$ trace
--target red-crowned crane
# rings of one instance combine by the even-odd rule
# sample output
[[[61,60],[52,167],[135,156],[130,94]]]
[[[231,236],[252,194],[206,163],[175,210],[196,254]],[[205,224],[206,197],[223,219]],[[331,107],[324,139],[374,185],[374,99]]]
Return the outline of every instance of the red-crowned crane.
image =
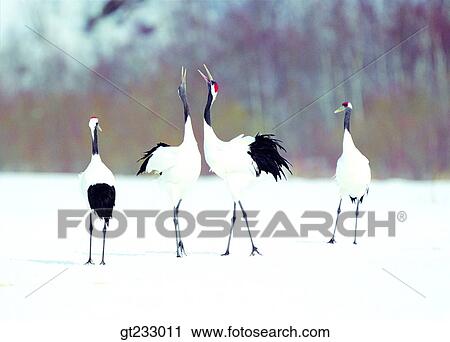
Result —
[[[234,225],[236,220],[236,202],[238,203],[242,212],[248,231],[252,247],[251,255],[260,254],[253,241],[249,227],[246,213],[243,207],[241,200],[242,191],[257,177],[263,172],[272,174],[276,181],[285,176],[283,167],[290,172],[289,166],[290,164],[285,158],[280,155],[279,150],[286,151],[279,140],[275,139],[272,134],[257,134],[256,137],[240,135],[229,141],[222,141],[216,135],[212,127],[211,120],[211,107],[217,96],[219,89],[218,83],[214,80],[206,65],[203,65],[208,76],[206,76],[199,70],[199,72],[207,84],[208,92],[207,100],[204,112],[204,152],[206,161],[213,172],[225,181],[231,193],[234,202],[233,213],[226,252],[221,255],[229,255],[230,251],[230,243]]]
[[[92,155],[91,160],[85,171],[80,174],[80,178],[82,190],[86,196],[91,210],[89,214],[90,228],[89,226],[90,236],[89,258],[86,264],[93,264],[91,256],[92,244],[92,237],[93,225],[92,214],[94,213],[103,220],[103,239],[102,260],[100,264],[104,265],[105,240],[107,227],[109,226],[109,221],[112,216],[113,207],[115,206],[116,193],[115,188],[115,179],[113,174],[107,166],[102,161],[99,154],[98,139],[98,132],[101,131],[97,117],[91,117],[89,121],[89,127],[91,131],[92,145]]]
[[[340,198],[334,231],[329,243],[335,244],[335,234],[341,209],[342,197],[349,196],[353,204],[356,201],[355,225],[354,244],[356,244],[357,221],[359,213],[359,206],[362,202],[364,197],[368,192],[371,179],[371,172],[368,159],[358,150],[353,141],[350,131],[350,122],[352,110],[352,104],[349,102],[343,102],[341,106],[334,111],[335,114],[345,112],[344,121],[343,150],[341,155],[337,162],[336,173],[335,177],[339,188]]]
[[[190,115],[190,111],[186,93],[186,69],[182,67],[181,72],[181,83],[178,89],[178,94],[181,100],[183,106],[185,125],[185,129],[183,142],[178,146],[170,146],[164,143],[159,143],[145,153],[141,160],[143,161],[137,175],[144,173],[149,173],[158,175],[160,180],[167,191],[171,200],[174,209],[173,213],[177,250],[177,258],[186,255],[180,232],[178,218],[179,209],[181,201],[187,190],[195,183],[199,176],[201,169],[201,158],[197,143],[194,134]]]

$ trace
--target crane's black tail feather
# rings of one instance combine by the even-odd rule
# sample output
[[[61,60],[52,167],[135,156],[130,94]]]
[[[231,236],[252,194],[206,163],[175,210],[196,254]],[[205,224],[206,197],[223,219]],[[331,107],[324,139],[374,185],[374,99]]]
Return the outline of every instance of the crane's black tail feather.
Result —
[[[139,175],[145,172],[146,172],[146,168],[149,161],[155,151],[160,147],[166,147],[171,146],[165,143],[161,142],[159,143],[151,149],[145,152],[144,153],[143,157],[141,157],[138,161],[138,162],[142,160],[143,160],[143,163],[141,165],[139,170],[136,175]]]
[[[114,186],[103,183],[96,183],[98,184],[91,185],[88,189],[88,199],[90,207],[96,212],[99,217],[104,219],[107,224],[109,224],[109,220],[112,216],[113,208],[115,205],[116,192]]]
[[[283,167],[292,174],[290,169],[291,163],[286,159],[280,155],[279,150],[286,152],[285,148],[281,145],[282,141],[275,139],[273,134],[258,134],[255,137],[255,141],[249,145],[250,149],[249,154],[257,165],[256,174],[258,177],[262,171],[272,174],[276,181],[282,177],[286,178]]]

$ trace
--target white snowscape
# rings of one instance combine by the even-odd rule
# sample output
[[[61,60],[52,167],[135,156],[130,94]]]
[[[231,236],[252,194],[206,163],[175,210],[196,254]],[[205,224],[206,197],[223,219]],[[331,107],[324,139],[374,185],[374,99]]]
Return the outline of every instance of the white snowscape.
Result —
[[[89,234],[82,224],[67,230],[67,238],[58,238],[58,209],[87,209],[80,192],[77,174],[14,174],[2,173],[0,177],[0,341],[121,341],[120,330],[135,325],[181,326],[182,341],[192,340],[190,328],[284,328],[292,326],[298,329],[328,328],[331,337],[323,341],[448,341],[448,325],[450,318],[450,181],[389,180],[372,182],[369,194],[360,207],[361,212],[375,211],[377,220],[386,220],[389,211],[406,212],[406,222],[396,221],[396,237],[389,237],[386,228],[377,228],[375,237],[358,236],[358,245],[353,245],[353,237],[337,232],[335,245],[327,244],[329,237],[312,230],[307,237],[255,237],[255,244],[263,255],[250,257],[251,245],[247,235],[232,238],[229,256],[219,256],[226,249],[227,238],[203,238],[198,236],[205,227],[197,223],[194,233],[184,238],[187,258],[176,258],[175,238],[163,236],[156,231],[154,217],[146,220],[145,238],[137,238],[136,219],[130,218],[125,233],[119,237],[106,239],[105,266],[100,266],[102,238],[93,237],[93,265],[84,265],[88,255]],[[249,213],[258,210],[256,231],[262,231],[277,211],[284,211],[298,232],[302,223],[310,223],[315,221],[301,216],[304,212],[314,210],[327,211],[335,218],[339,198],[336,185],[332,179],[310,180],[292,177],[288,180],[276,183],[263,176],[248,192],[242,200]],[[172,210],[169,200],[156,182],[147,177],[117,176],[117,210],[135,209]],[[183,210],[195,216],[202,210],[224,210],[229,223],[232,200],[224,184],[216,177],[201,177],[183,201]],[[367,229],[367,213],[358,220],[358,230]],[[342,206],[342,211],[354,211],[354,207],[346,197]],[[172,218],[167,216],[166,228],[173,230]],[[350,218],[344,226],[353,230],[354,220]],[[180,216],[180,230],[187,224]],[[128,340],[143,341],[151,338],[136,338]],[[112,219],[110,229],[118,227]],[[204,338],[210,342],[222,339]]]

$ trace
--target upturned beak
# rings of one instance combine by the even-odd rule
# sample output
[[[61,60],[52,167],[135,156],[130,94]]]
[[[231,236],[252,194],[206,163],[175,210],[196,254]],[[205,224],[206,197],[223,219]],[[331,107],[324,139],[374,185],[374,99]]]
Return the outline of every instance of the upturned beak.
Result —
[[[198,68],[198,71],[203,78],[207,83],[210,83],[213,79],[213,78],[206,65],[205,64],[203,65],[208,76],[209,77],[205,76]]]
[[[343,106],[341,106],[334,111],[335,114],[339,113],[343,111],[345,111],[345,107]]]
[[[182,65],[181,72],[181,86],[185,88],[186,90],[186,79],[187,69],[183,66]]]

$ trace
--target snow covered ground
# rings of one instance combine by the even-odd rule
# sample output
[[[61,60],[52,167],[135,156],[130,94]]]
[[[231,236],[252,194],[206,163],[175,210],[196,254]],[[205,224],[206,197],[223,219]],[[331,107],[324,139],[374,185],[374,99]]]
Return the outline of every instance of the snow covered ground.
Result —
[[[189,328],[225,328],[229,326],[253,328],[329,328],[331,335],[330,341],[428,340],[447,341],[450,318],[450,182],[374,181],[361,210],[375,210],[379,219],[387,218],[387,211],[406,211],[406,222],[396,222],[396,237],[389,237],[382,228],[375,237],[361,237],[357,246],[352,245],[352,238],[337,234],[335,245],[325,244],[328,239],[317,233],[295,238],[256,238],[255,243],[264,255],[249,258],[250,244],[247,238],[233,238],[230,257],[220,257],[226,246],[226,238],[197,238],[202,226],[197,224],[195,233],[183,240],[189,257],[176,259],[174,239],[163,237],[154,230],[154,218],[146,221],[146,239],[137,239],[136,220],[132,218],[124,235],[106,241],[106,266],[100,266],[101,239],[95,238],[93,244],[95,266],[86,266],[89,239],[87,231],[81,228],[69,228],[67,239],[57,239],[58,209],[85,208],[76,175],[34,174],[0,174],[0,327],[0,341],[93,341],[120,341],[120,329],[136,325],[181,325],[183,341],[191,340]],[[309,180],[293,178],[279,184],[262,179],[242,201],[247,210],[261,210],[257,229],[263,229],[276,211],[283,209],[298,231],[301,223],[312,221],[301,217],[306,210],[327,210],[334,215],[339,200],[333,180]],[[167,209],[168,200],[155,182],[148,177],[118,177],[117,194],[117,209]],[[182,209],[195,214],[204,209],[230,210],[232,203],[223,183],[215,177],[202,178],[182,204]],[[363,230],[367,225],[367,214],[358,225]],[[343,210],[352,208],[346,199]]]

